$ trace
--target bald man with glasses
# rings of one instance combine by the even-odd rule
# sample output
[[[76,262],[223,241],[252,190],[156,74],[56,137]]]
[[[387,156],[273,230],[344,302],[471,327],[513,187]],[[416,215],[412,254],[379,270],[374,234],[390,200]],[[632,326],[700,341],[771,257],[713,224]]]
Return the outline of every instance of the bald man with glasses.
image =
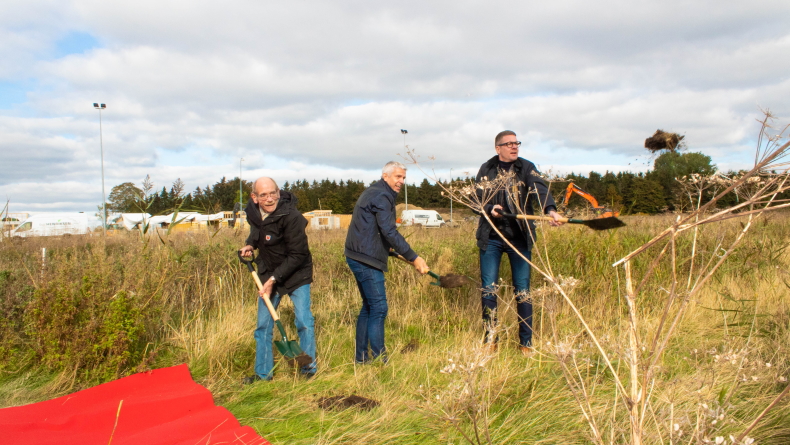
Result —
[[[309,379],[316,374],[316,347],[314,319],[311,309],[310,289],[313,278],[313,265],[306,232],[307,220],[298,210],[296,197],[289,192],[281,190],[272,178],[262,177],[255,180],[251,197],[245,210],[250,227],[250,234],[240,251],[243,257],[251,257],[254,250],[258,248],[259,254],[255,260],[258,266],[258,274],[263,284],[263,289],[259,291],[257,325],[254,335],[256,342],[256,355],[253,375],[243,378],[245,385],[261,380],[272,381],[274,368],[272,345],[274,322],[262,298],[264,294],[269,295],[273,306],[277,308],[283,296],[289,295],[294,307],[295,321],[301,349],[314,360],[310,364],[300,367],[300,374]]]
[[[486,346],[492,352],[496,351],[498,338],[495,333],[497,321],[497,288],[502,255],[507,254],[510,260],[519,324],[519,350],[523,355],[532,354],[532,302],[529,294],[530,266],[518,253],[531,260],[531,250],[536,238],[534,222],[502,217],[502,213],[519,213],[534,214],[533,207],[553,217],[552,226],[561,226],[555,202],[546,185],[533,163],[519,156],[520,142],[514,132],[507,130],[499,133],[495,138],[496,155],[482,165],[476,177],[476,181],[491,180],[506,172],[513,172],[509,189],[517,192],[510,195],[503,188],[486,205],[484,209],[499,232],[493,230],[487,219],[481,216],[476,234],[479,251],[482,285],[482,306]]]

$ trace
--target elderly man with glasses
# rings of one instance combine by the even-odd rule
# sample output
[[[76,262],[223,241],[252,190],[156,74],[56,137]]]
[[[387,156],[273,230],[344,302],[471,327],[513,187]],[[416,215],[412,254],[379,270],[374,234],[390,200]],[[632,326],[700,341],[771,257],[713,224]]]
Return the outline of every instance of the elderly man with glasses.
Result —
[[[483,209],[499,231],[494,230],[486,218],[480,216],[476,237],[479,250],[482,286],[482,306],[485,331],[485,342],[490,352],[497,351],[497,292],[502,254],[507,254],[510,261],[519,325],[519,350],[524,356],[532,353],[532,303],[529,295],[530,265],[520,256],[522,255],[531,261],[531,250],[535,240],[534,222],[502,217],[504,213],[520,213],[533,214],[533,206],[553,217],[552,226],[561,226],[553,198],[533,163],[519,156],[520,142],[513,131],[502,131],[495,138],[496,155],[482,165],[476,177],[476,181],[493,180],[502,174],[513,173],[508,188],[500,190]]]
[[[280,190],[274,180],[263,176],[255,181],[250,200],[245,210],[250,227],[250,233],[245,246],[240,249],[242,256],[249,257],[256,248],[260,252],[255,261],[258,266],[258,273],[263,285],[260,296],[267,294],[271,296],[271,302],[276,309],[283,295],[289,295],[294,305],[295,321],[301,348],[306,354],[313,358],[313,362],[299,370],[308,379],[316,373],[316,346],[313,317],[310,305],[310,287],[313,277],[313,266],[306,233],[307,219],[296,209],[297,199],[290,192]],[[272,342],[274,322],[261,297],[258,302],[257,327],[254,334],[256,342],[255,374],[244,379],[244,383],[252,383],[258,380],[271,380],[273,375],[273,365]]]

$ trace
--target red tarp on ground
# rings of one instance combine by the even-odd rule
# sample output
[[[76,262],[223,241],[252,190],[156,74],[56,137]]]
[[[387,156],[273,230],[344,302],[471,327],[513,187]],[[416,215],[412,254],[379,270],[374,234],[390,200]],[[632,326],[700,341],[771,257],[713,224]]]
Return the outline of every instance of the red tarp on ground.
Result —
[[[0,444],[56,444],[60,445],[81,444],[121,445],[125,444],[146,445],[164,444],[193,445],[222,444],[245,445],[271,445],[250,427],[242,427],[232,414],[223,407],[215,406],[210,391],[193,381],[186,364],[137,374],[58,398],[24,406],[0,409]]]

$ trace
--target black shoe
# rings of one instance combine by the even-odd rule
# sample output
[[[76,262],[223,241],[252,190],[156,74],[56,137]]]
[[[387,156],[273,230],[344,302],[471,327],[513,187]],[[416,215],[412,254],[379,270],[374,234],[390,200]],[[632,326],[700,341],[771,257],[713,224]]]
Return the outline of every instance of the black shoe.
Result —
[[[272,379],[264,379],[259,376],[256,374],[250,376],[242,378],[242,384],[247,385],[255,383],[259,381],[263,380],[268,381]]]

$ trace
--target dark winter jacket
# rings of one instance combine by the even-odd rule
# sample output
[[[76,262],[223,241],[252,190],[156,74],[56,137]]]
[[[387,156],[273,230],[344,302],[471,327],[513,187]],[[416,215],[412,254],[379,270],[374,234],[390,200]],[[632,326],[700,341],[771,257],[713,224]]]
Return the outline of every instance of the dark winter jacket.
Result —
[[[395,200],[398,194],[382,179],[372,185],[364,191],[356,202],[345,245],[345,256],[383,271],[387,271],[387,262],[390,248],[410,261],[414,261],[418,256],[410,247],[401,234],[397,231],[395,217]]]
[[[535,229],[533,221],[514,220],[503,218],[492,218],[491,213],[493,206],[497,204],[501,205],[506,213],[519,213],[519,208],[527,214],[533,214],[533,205],[542,207],[544,214],[556,209],[556,204],[544,181],[540,177],[534,164],[527,160],[519,157],[513,164],[512,168],[515,173],[515,179],[517,183],[518,199],[514,202],[507,198],[507,193],[502,189],[485,207],[486,212],[506,238],[525,240],[530,248],[535,240]],[[476,235],[478,247],[482,250],[486,250],[490,238],[498,236],[486,219],[481,215]],[[491,181],[499,175],[499,156],[494,156],[482,165],[476,177],[476,183],[486,178]]]
[[[259,250],[255,260],[260,278],[264,282],[272,276],[276,279],[273,292],[282,295],[288,294],[299,287],[312,282],[313,274],[312,259],[305,230],[308,221],[296,208],[296,197],[286,191],[280,191],[280,197],[276,209],[263,220],[258,206],[250,199],[245,210],[250,227],[250,234],[245,243]]]

